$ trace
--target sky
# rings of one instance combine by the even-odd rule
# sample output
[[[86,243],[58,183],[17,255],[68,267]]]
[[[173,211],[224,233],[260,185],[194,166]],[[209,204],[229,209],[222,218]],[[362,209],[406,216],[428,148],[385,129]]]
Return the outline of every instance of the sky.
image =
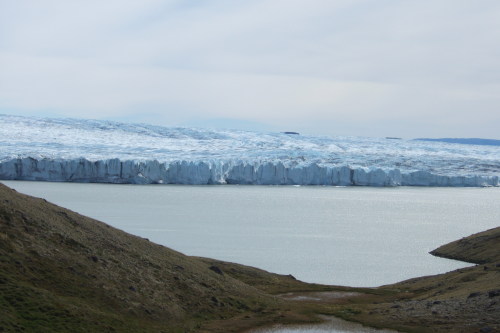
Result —
[[[218,127],[272,131],[294,131],[314,135],[393,136],[406,138],[419,137],[475,137],[500,139],[500,0],[140,0],[0,0],[0,113],[26,116],[86,118],[149,123],[168,126]]]

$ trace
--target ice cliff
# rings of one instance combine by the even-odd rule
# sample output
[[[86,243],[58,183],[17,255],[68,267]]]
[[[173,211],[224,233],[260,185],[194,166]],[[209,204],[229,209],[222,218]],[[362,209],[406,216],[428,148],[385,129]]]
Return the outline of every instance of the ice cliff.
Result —
[[[152,183],[175,184],[222,184],[380,186],[498,186],[500,171],[500,147],[467,145],[445,143],[351,137],[315,137],[272,133],[184,128],[169,128],[149,125],[73,119],[46,119],[0,115],[0,179],[148,184]]]

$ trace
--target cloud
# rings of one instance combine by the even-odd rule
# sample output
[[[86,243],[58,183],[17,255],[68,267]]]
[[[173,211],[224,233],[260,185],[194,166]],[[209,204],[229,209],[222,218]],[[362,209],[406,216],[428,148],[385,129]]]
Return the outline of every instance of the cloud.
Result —
[[[500,33],[500,4],[495,0],[462,1],[442,0],[409,1],[379,0],[314,0],[306,2],[297,0],[209,1],[148,0],[144,1],[58,1],[0,0],[0,111],[45,113],[49,110],[60,115],[117,119],[155,118],[159,124],[174,125],[193,119],[221,118],[263,123],[277,128],[285,126],[312,133],[385,136],[388,132],[400,136],[498,136],[494,123],[498,123],[500,65],[498,61]]]

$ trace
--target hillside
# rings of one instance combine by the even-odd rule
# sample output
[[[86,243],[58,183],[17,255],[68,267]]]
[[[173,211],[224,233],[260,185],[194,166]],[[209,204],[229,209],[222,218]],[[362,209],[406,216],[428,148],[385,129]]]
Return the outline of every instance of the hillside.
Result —
[[[500,228],[495,228],[472,235],[442,246],[431,252],[431,254],[442,257],[452,259],[479,264],[484,264],[494,262],[500,262]]]
[[[237,324],[243,327],[274,320],[278,315],[283,322],[289,319],[278,311],[284,302],[236,279],[227,274],[213,262],[190,257],[54,205],[43,200],[20,194],[0,184],[0,310],[0,331],[47,332],[181,332],[201,330],[205,323],[226,318],[246,318],[246,322]],[[242,276],[256,271],[259,277],[270,280],[267,284],[288,285],[298,289],[316,288],[290,278],[246,267],[243,274],[238,273],[243,266],[235,265],[231,270]],[[217,325],[210,330],[218,331]],[[247,282],[251,282],[252,278],[247,277]],[[289,320],[294,321],[294,313]]]

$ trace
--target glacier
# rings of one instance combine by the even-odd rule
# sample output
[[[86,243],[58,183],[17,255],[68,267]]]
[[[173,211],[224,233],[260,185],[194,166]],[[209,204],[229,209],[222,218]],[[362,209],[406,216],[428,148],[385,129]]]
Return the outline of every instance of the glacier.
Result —
[[[466,145],[451,143],[357,137],[324,137],[230,130],[170,127],[79,119],[57,119],[0,115],[0,180],[22,180],[143,184],[228,184],[362,186],[499,186],[500,164],[500,147],[490,146]]]

